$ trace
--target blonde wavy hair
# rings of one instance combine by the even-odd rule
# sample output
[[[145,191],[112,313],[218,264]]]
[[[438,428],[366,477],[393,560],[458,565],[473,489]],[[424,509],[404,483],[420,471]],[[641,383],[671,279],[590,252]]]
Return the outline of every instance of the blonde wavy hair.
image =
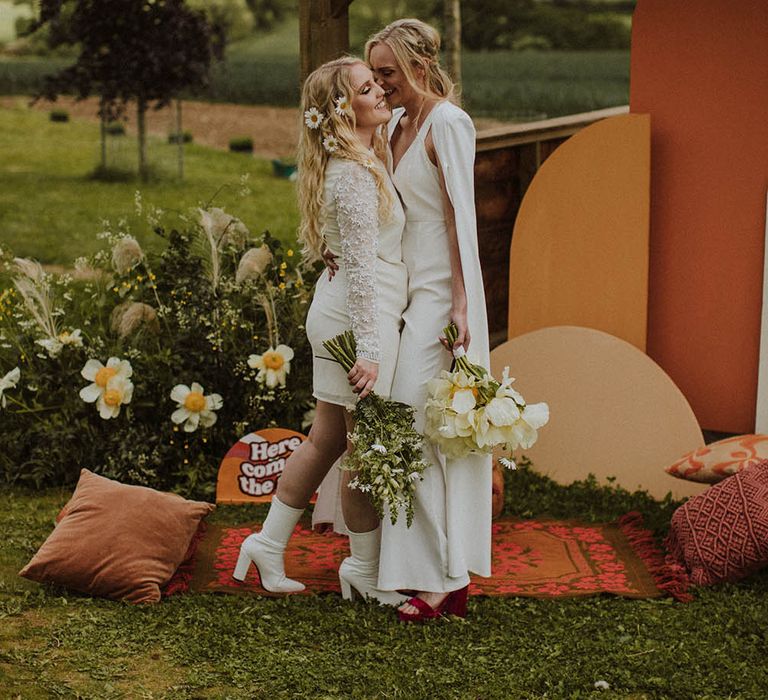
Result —
[[[355,130],[356,121],[353,111],[338,113],[336,109],[339,98],[344,98],[350,105],[355,87],[351,84],[350,69],[355,64],[366,65],[360,58],[346,56],[324,64],[311,73],[306,80],[302,90],[300,115],[301,119],[297,161],[299,209],[302,216],[297,238],[303,247],[304,260],[309,264],[321,258],[324,244],[322,236],[320,217],[323,204],[325,169],[331,155],[356,162],[369,169],[375,179],[379,197],[379,220],[386,221],[391,215],[393,201],[386,183],[386,174],[378,167],[373,166],[370,152],[357,137]],[[376,130],[373,146],[374,152],[381,160],[386,160],[386,124]],[[312,129],[305,124],[305,112],[314,107],[323,117],[319,127]],[[332,155],[324,147],[323,140],[333,136],[338,144]]]
[[[451,78],[439,64],[439,55],[441,40],[439,33],[431,26],[417,19],[407,18],[394,21],[368,39],[365,46],[365,59],[370,65],[370,52],[378,44],[383,43],[391,49],[400,68],[403,72],[409,85],[419,94],[426,98],[444,99],[458,104],[459,98],[458,91]],[[415,70],[420,67],[425,71],[426,87],[422,86],[417,78]]]

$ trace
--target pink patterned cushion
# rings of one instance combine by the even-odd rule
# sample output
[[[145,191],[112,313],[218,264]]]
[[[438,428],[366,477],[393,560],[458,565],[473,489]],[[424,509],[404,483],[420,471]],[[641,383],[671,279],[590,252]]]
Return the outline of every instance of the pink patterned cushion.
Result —
[[[737,581],[768,563],[768,460],[764,460],[713,486],[688,501],[674,512],[666,545],[673,559],[688,570],[692,583],[696,585],[709,585],[726,581]]]
[[[733,474],[737,473],[747,467],[768,458],[768,435],[757,435],[752,434],[733,437],[709,444],[685,455],[667,468],[666,472],[673,476],[697,482],[716,483]]]

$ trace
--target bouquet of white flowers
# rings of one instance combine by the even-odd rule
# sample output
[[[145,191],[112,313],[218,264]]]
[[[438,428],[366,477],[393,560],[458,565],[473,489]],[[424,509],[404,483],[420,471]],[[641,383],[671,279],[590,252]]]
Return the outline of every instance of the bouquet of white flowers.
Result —
[[[400,507],[405,509],[408,527],[413,521],[413,500],[416,484],[427,465],[422,456],[422,436],[413,428],[414,409],[403,403],[384,399],[372,392],[357,403],[353,413],[355,420],[353,432],[348,436],[354,448],[346,455],[341,464],[342,469],[357,472],[349,486],[368,494],[380,518],[388,511],[392,524],[396,523]],[[322,343],[336,361],[349,373],[356,360],[356,342],[350,330]]]
[[[549,409],[547,403],[527,404],[521,394],[512,388],[513,378],[509,378],[509,367],[505,368],[501,382],[494,379],[485,368],[470,362],[464,353],[457,350],[453,372],[442,371],[440,377],[430,380],[428,387],[428,398],[425,411],[425,436],[438,446],[444,455],[451,458],[463,457],[472,452],[490,453],[495,447],[501,446],[510,451],[520,448],[528,449],[536,442],[539,429],[549,421]],[[456,341],[457,333],[456,325],[450,324],[443,332],[451,345]],[[508,466],[515,466],[509,459],[503,459],[502,463]]]

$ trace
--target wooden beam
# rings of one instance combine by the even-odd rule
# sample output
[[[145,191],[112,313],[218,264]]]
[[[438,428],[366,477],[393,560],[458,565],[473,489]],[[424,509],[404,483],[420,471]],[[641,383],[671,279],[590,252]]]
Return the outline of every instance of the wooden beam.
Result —
[[[300,0],[299,8],[300,34],[301,82],[317,67],[328,61],[348,53],[349,49],[349,25],[348,8],[352,0]]]

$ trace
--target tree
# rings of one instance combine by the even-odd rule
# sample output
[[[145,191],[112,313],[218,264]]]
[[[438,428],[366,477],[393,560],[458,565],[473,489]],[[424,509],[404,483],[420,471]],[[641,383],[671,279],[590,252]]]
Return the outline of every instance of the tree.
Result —
[[[57,28],[52,34],[56,42],[80,45],[80,54],[73,65],[47,78],[40,96],[55,100],[59,94],[71,92],[80,100],[96,93],[100,99],[99,113],[103,120],[120,119],[130,101],[136,101],[140,177],[146,181],[148,174],[146,151],[146,114],[148,107],[161,108],[182,92],[199,90],[207,85],[212,61],[223,53],[223,33],[207,21],[203,12],[192,10],[181,0],[42,0],[40,23]],[[71,15],[63,23],[64,9],[71,7]]]

